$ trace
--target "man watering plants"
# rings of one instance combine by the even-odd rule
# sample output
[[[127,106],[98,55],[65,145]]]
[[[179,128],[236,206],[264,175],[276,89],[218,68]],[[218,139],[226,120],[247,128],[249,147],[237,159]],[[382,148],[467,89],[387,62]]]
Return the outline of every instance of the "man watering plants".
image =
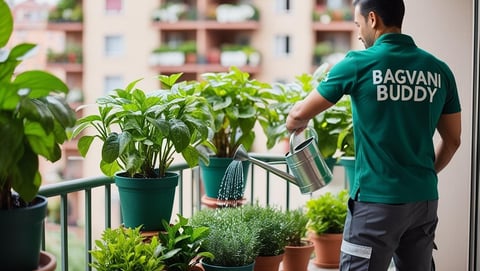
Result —
[[[345,58],[332,67],[327,76],[306,99],[294,105],[287,119],[287,129],[291,132],[301,132],[312,117],[334,104],[344,95],[351,96],[355,140],[356,162],[355,177],[350,192],[349,208],[343,237],[340,270],[363,270],[386,271],[392,258],[399,271],[434,270],[432,251],[434,247],[434,236],[437,223],[438,182],[437,175],[449,162],[460,145],[461,123],[461,109],[454,76],[447,65],[432,55],[418,48],[411,37],[402,33],[401,28],[405,9],[403,0],[354,0],[354,22],[358,28],[359,38],[365,46],[365,50],[349,52]],[[439,136],[438,144],[432,139],[436,130]]]

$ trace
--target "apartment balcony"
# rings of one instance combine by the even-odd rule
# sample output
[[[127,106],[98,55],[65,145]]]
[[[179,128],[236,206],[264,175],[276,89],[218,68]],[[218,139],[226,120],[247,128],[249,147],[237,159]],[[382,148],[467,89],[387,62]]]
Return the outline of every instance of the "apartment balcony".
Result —
[[[93,259],[88,251],[93,249],[95,240],[99,239],[98,232],[110,227],[119,227],[119,211],[116,187],[113,178],[101,176],[97,177],[67,180],[52,184],[47,184],[41,187],[39,194],[49,198],[49,218],[46,219],[44,238],[42,249],[56,255],[57,265],[57,270],[92,270],[89,264]],[[247,203],[257,202],[266,206],[271,205],[280,207],[285,210],[294,209],[315,195],[309,194],[301,194],[298,187],[251,163],[247,183],[247,187],[244,195]],[[199,167],[191,169],[185,164],[175,164],[169,170],[180,173],[180,180],[176,190],[174,209],[172,214],[180,214],[185,217],[189,217],[197,211],[208,207],[202,203],[202,188]],[[281,170],[287,170],[283,155],[275,155],[255,154],[251,153],[250,156],[271,164]],[[50,205],[56,206],[55,203],[59,204],[56,213]],[[324,269],[319,269],[312,264],[310,271]],[[338,185],[333,182],[328,185],[332,188]],[[74,206],[84,210],[80,212],[74,210]],[[78,218],[72,219],[72,212],[77,214]],[[339,186],[344,188],[344,183],[340,181]],[[58,220],[54,224],[52,220]],[[74,223],[77,219],[80,223]]]
[[[47,25],[47,29],[53,31],[72,32],[83,32],[83,22],[79,21],[53,21],[49,21]]]

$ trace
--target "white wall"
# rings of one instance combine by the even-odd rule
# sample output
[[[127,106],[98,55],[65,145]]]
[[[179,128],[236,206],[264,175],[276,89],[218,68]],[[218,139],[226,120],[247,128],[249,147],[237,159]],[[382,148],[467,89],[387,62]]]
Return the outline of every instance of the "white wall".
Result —
[[[469,221],[470,199],[470,170],[472,95],[472,20],[473,0],[467,0],[452,1],[448,0],[406,0],[406,14],[404,22],[403,32],[413,36],[418,46],[431,52],[449,64],[455,75],[462,105],[462,145],[451,164],[440,174],[439,179],[440,200],[439,205],[439,223],[436,240],[439,250],[434,254],[438,271],[467,270],[468,262]]]

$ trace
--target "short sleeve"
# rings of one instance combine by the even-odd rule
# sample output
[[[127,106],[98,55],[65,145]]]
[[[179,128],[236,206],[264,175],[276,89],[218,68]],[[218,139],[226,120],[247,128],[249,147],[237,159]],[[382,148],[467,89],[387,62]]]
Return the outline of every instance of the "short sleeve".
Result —
[[[349,52],[343,59],[332,67],[325,78],[323,79],[317,87],[317,90],[324,98],[333,103],[335,103],[345,94],[350,94],[351,89],[352,90],[357,78],[356,66],[354,59],[353,52]]]

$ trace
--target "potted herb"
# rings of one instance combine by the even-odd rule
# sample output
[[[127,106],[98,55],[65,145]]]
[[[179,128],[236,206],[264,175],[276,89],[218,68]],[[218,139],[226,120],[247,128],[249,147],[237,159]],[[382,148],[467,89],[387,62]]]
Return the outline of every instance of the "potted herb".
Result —
[[[285,247],[288,243],[288,236],[290,227],[289,222],[286,218],[287,213],[277,208],[269,206],[260,206],[258,203],[250,205],[245,205],[243,208],[243,213],[246,221],[253,227],[257,227],[259,231],[258,233],[259,245],[259,251],[255,261],[254,271],[278,271],[281,260],[282,262]]]
[[[282,265],[284,271],[307,271],[307,270],[311,255],[314,249],[313,243],[306,238],[308,218],[307,218],[303,209],[301,208],[287,211],[286,219],[288,227],[287,231],[288,235],[287,239],[288,243],[285,247],[285,252]]]
[[[215,259],[202,259],[202,265],[205,271],[230,270],[235,271],[252,271],[254,266],[255,258],[257,257],[259,248],[258,227],[253,227],[247,222],[242,214],[244,208],[240,207],[238,208],[203,209],[193,215],[191,219],[191,225],[194,227],[209,227],[209,233],[204,241],[202,245],[203,249],[210,252],[214,255]]]
[[[269,107],[274,99],[274,95],[269,84],[250,78],[250,75],[235,67],[231,67],[229,72],[211,73],[202,74],[201,89],[201,96],[206,98],[212,109],[212,114],[214,118],[214,135],[212,141],[216,150],[210,157],[210,164],[207,166],[201,163],[202,181],[206,191],[206,196],[212,198],[217,198],[220,184],[226,169],[233,159],[232,157],[239,146],[243,145],[247,151],[251,149],[255,139],[255,126],[260,125],[264,131],[269,127],[270,119],[277,116],[276,111]],[[247,176],[249,163],[244,162],[244,176]]]
[[[174,74],[169,76],[159,75],[163,89],[147,92],[136,87],[137,80],[132,82],[124,89],[116,89],[112,93],[97,100],[98,113],[85,116],[78,121],[72,137],[80,136],[78,147],[80,154],[85,157],[95,139],[102,141],[102,156],[99,167],[106,176],[115,176],[115,183],[119,188],[122,214],[126,227],[134,227],[142,225],[144,230],[151,231],[162,229],[161,220],[170,221],[175,191],[179,177],[178,173],[167,171],[175,158],[174,154],[180,154],[190,167],[196,166],[200,160],[208,163],[209,138],[212,133],[213,119],[207,99],[198,95],[196,82],[176,82],[182,74]],[[87,128],[93,128],[94,134],[80,134]]]
[[[134,228],[128,228],[120,227],[115,229],[108,228],[103,231],[101,239],[95,241],[95,248],[89,252],[93,258],[93,262],[89,265],[98,271],[125,270],[159,271],[164,270],[165,265],[164,261],[176,253],[178,251],[168,251],[162,250],[158,239],[155,235],[147,242],[140,232],[140,227]]]
[[[337,193],[327,192],[317,198],[310,199],[306,203],[306,215],[309,219],[307,227],[310,233],[310,239],[314,242],[315,248],[315,257],[314,264],[322,268],[335,268],[339,266],[340,250],[347,211],[347,204],[349,196],[347,190],[342,190]]]
[[[163,222],[165,231],[159,233],[159,238],[161,246],[167,251],[176,251],[176,253],[167,259],[165,259],[165,270],[170,271],[187,271],[192,270],[199,262],[203,258],[213,259],[214,257],[212,253],[202,250],[202,245],[206,237],[209,233],[209,228],[204,226],[192,227],[189,223],[189,219],[177,214],[178,219],[177,223],[170,225],[164,220]]]
[[[0,77],[0,130],[2,146],[0,150],[0,244],[0,270],[32,270],[37,269],[40,255],[41,235],[46,214],[47,198],[37,195],[42,179],[39,170],[39,156],[53,162],[58,161],[62,156],[61,144],[67,140],[67,130],[75,124],[75,113],[65,101],[65,97],[69,90],[64,82],[52,74],[38,70],[29,70],[15,73],[15,69],[22,61],[37,45],[26,43],[15,45],[10,49],[5,48],[13,31],[13,17],[9,7],[4,0],[0,0]]]

